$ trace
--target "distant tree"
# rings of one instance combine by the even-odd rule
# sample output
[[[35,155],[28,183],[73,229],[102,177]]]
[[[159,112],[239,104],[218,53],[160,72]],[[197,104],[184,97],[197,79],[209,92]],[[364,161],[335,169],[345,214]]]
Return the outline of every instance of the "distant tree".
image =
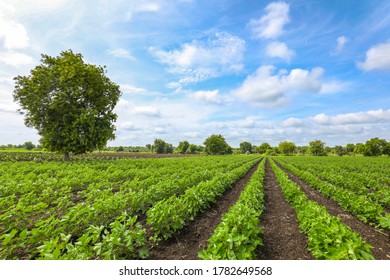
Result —
[[[271,145],[265,142],[264,142],[259,146],[257,147],[256,152],[260,154],[264,154],[268,152],[266,151],[271,148]]]
[[[361,154],[361,155],[365,154],[366,146],[362,143],[357,143],[354,148],[354,153],[357,154]]]
[[[189,154],[195,154],[200,152],[198,146],[194,144],[190,144],[186,152]]]
[[[334,148],[334,153],[338,155],[338,156],[342,156],[346,154],[346,149],[343,147],[339,145],[336,145]]]
[[[122,146],[118,146],[120,147],[116,147],[115,150],[117,152],[123,152],[124,151],[124,147]]]
[[[318,156],[322,156],[326,155],[325,147],[325,143],[320,140],[313,140],[315,141],[311,141],[309,144],[310,153],[313,155]]]
[[[155,139],[153,147],[154,151],[159,154],[167,153],[171,153],[173,152],[173,148],[172,144],[170,144],[161,139]]]
[[[251,155],[252,151],[252,147],[253,148],[251,143],[249,142],[244,142],[240,143],[240,153],[244,154],[246,153],[250,153]]]
[[[298,146],[296,150],[297,150],[297,154],[301,155],[305,155],[309,153],[309,147],[307,146]]]
[[[114,123],[118,116],[113,112],[121,94],[119,87],[106,76],[104,67],[96,66],[84,62],[81,54],[75,54],[71,50],[62,52],[56,57],[42,55],[41,64],[37,66],[31,71],[29,76],[15,76],[15,87],[13,97],[15,102],[19,103],[21,107],[20,112],[25,115],[25,125],[36,128],[41,137],[40,143],[46,150],[63,153],[66,161],[70,159],[69,153],[81,154],[104,148],[108,140],[115,138],[114,132],[115,128]]]
[[[182,154],[185,154],[187,151],[190,145],[190,143],[189,142],[185,140],[186,141],[179,142],[179,144],[177,148],[178,152]]]
[[[160,139],[155,139],[154,142],[153,148],[155,152],[160,154],[164,153],[165,149],[166,142],[164,140]]]
[[[33,150],[35,147],[35,145],[30,141],[26,142],[23,144],[23,145],[25,149],[29,150]]]
[[[350,154],[354,153],[355,145],[351,143],[348,143],[345,148],[347,153]]]
[[[390,156],[390,142],[387,142],[384,148],[383,149],[383,154],[386,155]]]
[[[365,142],[365,148],[364,155],[369,156],[378,156],[382,155],[383,151],[386,147],[387,143],[385,139],[380,139],[376,137],[369,140]]]
[[[167,143],[165,144],[164,153],[168,154],[173,153],[174,148],[172,144]]]
[[[152,145],[150,144],[148,144],[145,146],[148,151],[151,152],[152,150]]]
[[[279,152],[284,155],[291,155],[293,154],[295,149],[296,149],[296,145],[292,142],[286,141],[284,141],[279,143],[278,148]]]
[[[212,134],[211,136],[207,138],[204,142],[205,148],[205,152],[208,154],[213,155],[217,155],[230,154],[234,151],[232,149],[227,143],[222,135],[218,135]]]

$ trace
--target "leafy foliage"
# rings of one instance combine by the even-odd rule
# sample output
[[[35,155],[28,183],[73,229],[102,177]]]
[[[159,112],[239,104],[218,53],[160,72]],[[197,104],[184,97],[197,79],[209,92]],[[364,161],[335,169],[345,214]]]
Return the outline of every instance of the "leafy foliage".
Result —
[[[227,143],[222,135],[218,135],[212,134],[211,136],[207,138],[204,142],[206,154],[215,155],[232,154],[232,149]]]
[[[319,205],[315,202],[308,199],[304,193],[300,188],[300,186],[289,180],[287,174],[277,167],[275,163],[271,161],[271,166],[283,191],[286,200],[295,208],[300,227],[303,232],[308,235],[308,241],[309,249],[315,258],[320,259],[340,260],[355,259],[374,259],[370,251],[371,246],[363,241],[359,235],[341,222],[339,218],[329,214],[324,206]]]
[[[256,258],[255,250],[257,246],[262,244],[262,240],[260,236],[262,230],[259,226],[259,218],[263,211],[264,207],[264,200],[263,185],[265,169],[265,160],[263,159],[257,170],[253,175],[250,181],[241,194],[239,199],[234,206],[231,207],[228,212],[223,215],[221,222],[214,231],[213,235],[208,241],[208,247],[199,253],[200,259],[217,260],[247,260]]]
[[[120,95],[119,86],[110,81],[106,76],[104,68],[85,63],[81,54],[75,54],[71,50],[62,52],[57,58],[42,54],[42,64],[35,67],[29,76],[18,76],[14,78],[16,84],[13,97],[21,106],[20,112],[25,114],[25,124],[29,127],[33,127],[37,129],[42,146],[48,150],[67,154],[71,153],[80,154],[103,148],[109,140],[115,138],[114,132],[115,128],[113,124],[117,117],[113,110],[119,99]]]

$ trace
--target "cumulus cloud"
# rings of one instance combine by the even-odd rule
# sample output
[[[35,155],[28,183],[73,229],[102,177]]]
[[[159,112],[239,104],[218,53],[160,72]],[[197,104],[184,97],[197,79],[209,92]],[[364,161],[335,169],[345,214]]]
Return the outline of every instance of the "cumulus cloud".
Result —
[[[282,42],[279,42],[275,41],[277,42],[272,42],[267,45],[266,50],[266,54],[271,57],[276,57],[280,58],[289,62],[291,59],[295,54],[295,53],[293,50],[289,49],[286,43]]]
[[[127,11],[125,18],[128,21],[132,20],[133,16],[137,13],[148,12],[158,12],[160,9],[161,8],[159,3],[157,2],[146,2],[142,0],[141,1],[133,2],[130,3],[130,7],[129,8]]]
[[[267,106],[274,106],[279,105],[284,102],[284,90],[280,80],[280,77],[276,76],[272,76],[272,72],[274,71],[275,67],[270,65],[266,66],[263,66],[257,69],[256,72],[248,76],[240,87],[233,91],[233,95],[238,97],[247,101],[253,102],[260,105]]]
[[[122,48],[117,48],[115,49],[106,50],[108,54],[118,58],[123,58],[131,60],[135,60],[134,56],[127,50]]]
[[[304,121],[302,119],[296,118],[289,118],[285,120],[281,123],[282,127],[302,127],[304,125]]]
[[[351,84],[348,82],[332,81],[329,81],[322,83],[320,94],[331,94],[343,92],[347,90],[351,87]]]
[[[137,130],[139,129],[134,123],[129,121],[130,122],[126,122],[119,124],[119,128],[124,130],[128,130],[132,131],[133,130]]]
[[[320,91],[321,87],[321,83],[320,79],[324,71],[319,67],[315,68],[310,71],[298,68],[291,70],[290,73],[284,70],[274,75],[273,74],[275,67],[271,65],[267,65],[258,68],[254,74],[248,76],[240,87],[234,90],[232,95],[260,106],[269,107],[276,107],[285,104],[287,99],[285,94],[296,92],[311,92],[315,93]]]
[[[390,41],[388,41],[385,43],[378,44],[370,48],[366,53],[366,57],[364,62],[358,62],[357,64],[358,68],[359,68],[365,71],[378,70],[390,70]]]
[[[343,36],[339,36],[337,39],[337,44],[335,49],[335,53],[340,53],[344,48],[347,42],[349,41],[347,37]]]
[[[137,94],[143,93],[147,91],[143,88],[137,87],[131,84],[121,84],[120,87],[121,90],[126,93]]]
[[[8,51],[6,52],[2,52],[0,55],[0,61],[6,64],[14,67],[18,67],[23,65],[30,64],[33,62],[33,58],[29,56],[22,53],[12,51]]]
[[[337,125],[360,124],[364,124],[375,123],[386,122],[390,121],[390,110],[385,110],[381,109],[379,110],[373,110],[365,112],[350,113],[346,114],[341,114],[333,116],[329,116],[323,113],[316,115],[313,119],[316,123],[324,125]]]
[[[132,108],[131,112],[134,114],[139,115],[150,117],[160,117],[161,115],[161,113],[156,107],[152,106],[138,106],[140,107],[136,107]]]
[[[216,104],[220,104],[222,101],[222,99],[219,93],[219,90],[211,90],[209,91],[197,91],[190,94],[191,97],[197,100],[202,101],[207,103]]]
[[[264,39],[274,39],[280,36],[284,31],[283,29],[285,24],[289,22],[289,5],[284,2],[273,2],[269,3],[265,9],[266,14],[261,17],[259,20],[252,19],[248,25],[252,28],[252,32],[254,37]]]
[[[245,41],[238,37],[225,32],[220,32],[215,34],[206,40],[202,41],[194,41],[190,43],[183,44],[180,49],[167,51],[154,48],[150,48],[150,52],[157,58],[159,62],[168,65],[170,72],[177,75],[181,76],[178,82],[180,84],[187,84],[194,83],[223,75],[229,73],[233,73],[241,71],[243,67],[242,63],[245,46]]]
[[[7,18],[0,12],[0,41],[5,49],[18,49],[27,47],[29,44],[29,38],[25,27],[21,23],[11,20]]]

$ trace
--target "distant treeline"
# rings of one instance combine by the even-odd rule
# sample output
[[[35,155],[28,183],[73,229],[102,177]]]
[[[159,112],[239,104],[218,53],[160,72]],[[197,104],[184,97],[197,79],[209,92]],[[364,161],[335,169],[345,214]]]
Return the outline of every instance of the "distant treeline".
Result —
[[[204,141],[204,146],[189,143],[186,139],[175,146],[161,139],[155,139],[154,143],[143,146],[122,146],[106,147],[101,151],[113,152],[146,153],[169,154],[173,153],[184,154],[252,154],[254,153],[272,155],[313,155],[317,156],[338,155],[338,156],[351,155],[377,156],[386,155],[390,156],[390,142],[384,139],[372,138],[364,143],[349,143],[344,146],[338,145],[332,147],[326,146],[326,143],[320,140],[313,140],[306,146],[297,146],[294,142],[286,141],[281,142],[276,146],[272,146],[268,143],[264,142],[257,146],[249,142],[242,142],[238,148],[233,148],[227,144],[224,138],[220,135],[213,134]],[[10,150],[21,149],[42,151],[41,145],[35,145],[30,141],[17,145],[9,144],[0,146],[0,150]]]

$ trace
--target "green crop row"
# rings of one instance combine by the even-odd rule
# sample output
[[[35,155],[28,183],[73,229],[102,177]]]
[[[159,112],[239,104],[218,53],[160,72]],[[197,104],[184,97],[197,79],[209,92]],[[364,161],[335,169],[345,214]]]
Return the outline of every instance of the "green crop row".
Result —
[[[9,259],[59,258],[59,252],[73,258],[77,255],[83,258],[84,249],[76,244],[84,236],[89,236],[98,229],[102,229],[101,236],[113,236],[105,234],[105,230],[112,233],[112,223],[125,213],[130,217],[135,217],[141,211],[145,211],[159,201],[182,194],[186,190],[209,181],[218,176],[249,162],[253,162],[256,157],[246,156],[232,156],[230,157],[213,157],[191,158],[122,160],[106,162],[38,163],[0,163],[0,167],[5,173],[0,180],[5,183],[0,185],[0,191],[6,192],[7,196],[0,198],[0,259]],[[97,245],[103,240],[90,239],[89,243]],[[67,254],[68,250],[72,249],[73,255]],[[19,168],[19,172],[14,170]]]
[[[300,188],[300,186],[289,180],[287,174],[280,169],[272,160],[271,166],[274,173],[286,199],[296,211],[300,229],[304,233],[308,236],[308,248],[316,259],[347,260],[354,259],[362,259],[367,260],[374,259],[370,251],[371,246],[363,241],[358,233],[354,232],[347,226],[341,222],[339,218],[331,215],[327,212],[326,208],[313,201],[309,200],[305,194]]]
[[[262,245],[262,240],[260,236],[262,230],[259,224],[259,219],[264,209],[264,196],[263,185],[265,173],[265,159],[259,165],[256,171],[247,185],[241,194],[238,201],[230,208],[228,212],[223,215],[220,223],[216,228],[212,236],[208,241],[208,247],[199,253],[199,258],[205,260],[248,260],[256,258],[255,250],[258,245]]]
[[[390,229],[390,214],[385,215],[383,207],[365,195],[360,195],[350,190],[342,188],[328,182],[324,181],[307,171],[299,169],[283,161],[283,166],[288,170],[309,184],[314,188],[319,191],[327,197],[332,199],[338,203],[344,210],[349,212],[356,216],[357,218],[366,223],[371,223],[386,229]]]
[[[189,221],[194,219],[199,213],[211,205],[222,193],[233,185],[233,183],[245,175],[245,173],[260,159],[255,159],[229,172],[224,173],[206,182],[203,182],[194,187],[189,189],[181,196],[172,196],[166,200],[158,202],[146,212],[147,216],[147,224],[153,229],[156,240],[160,238],[167,239],[174,233],[185,226]]]
[[[385,163],[386,163],[385,159],[390,163],[390,161],[386,158],[377,158],[377,162],[371,160],[372,166],[370,167],[366,164],[361,165],[367,168],[362,170],[361,166],[357,166],[356,162],[361,162],[356,159],[352,162],[350,158],[333,158],[333,160],[324,160],[321,158],[316,161],[309,157],[308,159],[298,158],[290,158],[284,157],[282,161],[291,164],[299,169],[304,170],[315,175],[320,178],[338,187],[352,191],[358,195],[362,195],[368,197],[374,201],[377,202],[385,207],[390,207],[390,188],[385,182],[389,178],[388,174],[383,174],[378,177],[379,171],[386,169]],[[381,169],[377,171],[374,167]],[[374,172],[378,175],[373,176]]]

